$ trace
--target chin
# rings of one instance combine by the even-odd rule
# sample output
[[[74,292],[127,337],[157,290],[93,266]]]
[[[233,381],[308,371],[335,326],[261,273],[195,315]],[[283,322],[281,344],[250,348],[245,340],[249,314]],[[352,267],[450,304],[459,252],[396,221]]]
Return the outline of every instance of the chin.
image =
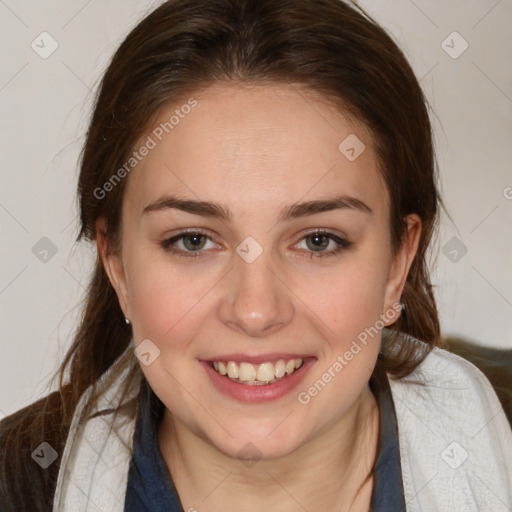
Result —
[[[248,466],[259,460],[275,460],[286,456],[292,453],[299,448],[305,441],[303,434],[299,435],[294,432],[290,432],[290,425],[283,428],[276,427],[280,422],[272,422],[272,427],[268,427],[268,421],[266,421],[263,429],[256,429],[253,423],[253,428],[246,428],[242,426],[228,430],[233,437],[231,437],[223,431],[218,434],[220,436],[208,437],[209,442],[214,448],[230,458],[246,461]]]

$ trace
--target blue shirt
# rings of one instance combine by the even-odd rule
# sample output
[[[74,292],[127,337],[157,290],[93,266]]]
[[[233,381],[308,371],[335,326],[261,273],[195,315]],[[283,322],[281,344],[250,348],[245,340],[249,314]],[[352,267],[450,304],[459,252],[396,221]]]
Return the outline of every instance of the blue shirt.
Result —
[[[144,378],[142,385],[137,412],[133,452],[130,464],[124,508],[124,512],[184,512],[158,445],[158,426],[163,416],[165,407]],[[369,386],[376,398],[380,411],[380,427],[378,453],[374,471],[374,486],[371,503],[371,512],[406,512],[400,462],[396,415],[387,376],[381,369],[376,368],[370,380]]]
[[[395,409],[387,374],[378,363],[370,380],[369,385],[376,398],[380,411],[380,427],[378,453],[374,471],[374,486],[371,503],[370,512],[406,512],[405,500],[402,477],[398,433],[398,428]]]

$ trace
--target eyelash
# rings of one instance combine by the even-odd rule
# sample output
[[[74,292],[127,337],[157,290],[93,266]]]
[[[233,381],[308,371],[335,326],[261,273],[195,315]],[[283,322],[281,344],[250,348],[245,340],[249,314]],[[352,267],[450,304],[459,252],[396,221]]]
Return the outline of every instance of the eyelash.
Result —
[[[179,234],[169,239],[164,240],[160,242],[160,246],[167,252],[171,253],[178,258],[182,257],[193,258],[202,257],[201,252],[205,252],[201,250],[195,251],[186,251],[174,248],[173,244],[184,238],[195,235],[202,235],[211,240],[207,233],[199,229],[193,229],[195,230],[184,231]],[[336,249],[322,252],[310,251],[311,254],[310,259],[317,258],[332,257],[337,255],[341,252],[351,247],[352,243],[347,240],[336,235],[328,231],[320,229],[317,229],[306,232],[299,242],[308,237],[316,235],[324,236],[338,244]]]

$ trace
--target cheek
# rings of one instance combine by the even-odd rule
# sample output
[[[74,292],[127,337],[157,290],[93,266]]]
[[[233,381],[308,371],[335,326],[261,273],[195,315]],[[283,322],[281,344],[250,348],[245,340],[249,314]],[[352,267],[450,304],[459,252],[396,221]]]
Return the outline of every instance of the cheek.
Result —
[[[385,286],[385,269],[372,262],[365,264],[361,258],[358,262],[354,257],[354,261],[342,263],[324,274],[297,281],[295,288],[298,295],[303,301],[313,318],[317,317],[315,324],[322,324],[327,339],[333,344],[342,346],[366,328],[375,324],[383,310]]]
[[[128,288],[131,309],[133,310],[134,324],[138,329],[137,337],[154,339],[156,343],[170,337],[181,339],[187,336],[187,328],[198,323],[189,321],[202,315],[208,302],[208,292],[214,284],[214,280],[210,280],[207,272],[199,274],[196,272],[179,270],[168,261],[157,261],[153,260],[149,263],[143,263],[143,257],[139,261],[135,259],[131,262],[133,273]],[[194,335],[191,330],[190,336]]]
[[[312,321],[322,335],[319,343],[323,344],[321,364],[318,369],[307,381],[301,390],[302,394],[297,396],[300,404],[307,404],[319,411],[330,411],[325,416],[333,420],[343,414],[359,395],[371,376],[380,350],[384,296],[385,269],[374,266],[348,265],[331,276],[331,281],[325,281],[327,292],[322,293],[311,281],[309,291],[303,290],[310,298],[309,306],[315,313]],[[314,320],[315,315],[322,321]],[[333,401],[337,404],[334,408]]]

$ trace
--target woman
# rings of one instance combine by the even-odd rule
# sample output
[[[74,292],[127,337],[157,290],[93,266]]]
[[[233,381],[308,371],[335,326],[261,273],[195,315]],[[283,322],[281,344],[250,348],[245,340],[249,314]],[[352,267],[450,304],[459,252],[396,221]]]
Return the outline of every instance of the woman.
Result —
[[[59,391],[5,419],[0,426],[4,452],[0,487],[2,510],[105,511],[262,511],[508,510],[512,505],[512,432],[490,383],[472,364],[441,349],[439,323],[425,258],[436,223],[439,202],[428,112],[419,84],[400,50],[385,32],[364,13],[337,0],[169,0],[144,19],[122,43],[103,78],[84,148],[78,187],[82,228],[78,237],[97,242],[98,255],[81,322],[73,344],[61,366]]]

